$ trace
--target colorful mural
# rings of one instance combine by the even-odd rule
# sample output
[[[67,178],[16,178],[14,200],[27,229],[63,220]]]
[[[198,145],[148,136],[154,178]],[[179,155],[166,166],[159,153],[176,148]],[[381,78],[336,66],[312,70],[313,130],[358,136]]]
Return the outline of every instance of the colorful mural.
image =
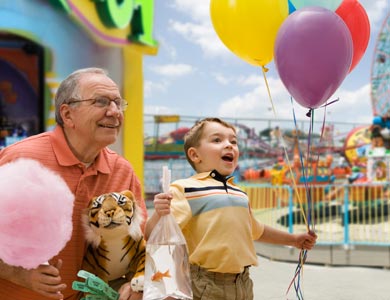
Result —
[[[121,87],[122,95],[129,103],[129,108],[125,114],[122,138],[112,147],[132,162],[138,176],[143,180],[143,77],[142,63],[143,55],[157,55],[158,46],[153,37],[153,26],[154,4],[153,0],[126,0],[120,1],[104,0],[100,1],[80,0],[52,0],[48,1],[34,0],[1,0],[0,5],[0,61],[1,123],[7,130],[0,130],[3,135],[14,135],[14,130],[8,128],[12,123],[15,128],[23,127],[27,136],[45,130],[51,130],[55,124],[53,98],[59,82],[76,69],[93,66],[106,69],[110,75]],[[31,49],[31,45],[40,50],[40,56],[24,58],[22,54]],[[16,45],[13,50],[9,45]],[[20,105],[27,109],[20,110]],[[132,117],[126,117],[129,112]],[[20,52],[16,57],[15,52]],[[11,49],[14,53],[10,54]]]

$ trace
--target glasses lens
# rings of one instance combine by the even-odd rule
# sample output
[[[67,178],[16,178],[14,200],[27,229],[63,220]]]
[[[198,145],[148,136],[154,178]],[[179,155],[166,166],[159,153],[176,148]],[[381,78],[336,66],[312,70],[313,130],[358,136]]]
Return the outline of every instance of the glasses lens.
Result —
[[[128,105],[127,101],[126,101],[123,99],[121,99],[121,103],[120,107],[122,111],[125,111],[126,110]]]
[[[111,103],[111,101],[113,101],[119,110],[124,111],[127,107],[127,102],[124,100],[120,98],[119,98],[112,100],[106,97],[99,97],[95,99],[94,100],[93,105],[97,107],[104,108],[109,107]]]
[[[109,106],[109,105],[111,101],[110,99],[103,97],[98,97],[98,99],[97,97],[93,103],[95,106],[100,107],[105,107]]]

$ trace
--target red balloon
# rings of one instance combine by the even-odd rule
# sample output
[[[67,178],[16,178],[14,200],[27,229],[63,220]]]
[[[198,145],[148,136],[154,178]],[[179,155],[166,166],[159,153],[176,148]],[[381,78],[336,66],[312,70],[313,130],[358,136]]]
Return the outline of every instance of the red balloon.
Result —
[[[346,24],[351,34],[353,45],[353,55],[352,62],[349,71],[350,73],[358,63],[364,54],[366,50],[369,41],[370,35],[370,26],[369,19],[365,10],[363,6],[356,0],[344,0],[335,12],[341,17]]]

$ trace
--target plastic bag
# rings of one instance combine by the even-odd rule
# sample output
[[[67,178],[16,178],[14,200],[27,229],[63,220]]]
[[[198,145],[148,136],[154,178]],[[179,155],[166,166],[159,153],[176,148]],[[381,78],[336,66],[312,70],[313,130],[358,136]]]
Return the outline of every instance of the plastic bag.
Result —
[[[146,245],[145,279],[143,297],[144,300],[177,299],[193,299],[191,286],[190,271],[186,241],[180,229],[173,216],[171,214],[162,216],[151,233]]]

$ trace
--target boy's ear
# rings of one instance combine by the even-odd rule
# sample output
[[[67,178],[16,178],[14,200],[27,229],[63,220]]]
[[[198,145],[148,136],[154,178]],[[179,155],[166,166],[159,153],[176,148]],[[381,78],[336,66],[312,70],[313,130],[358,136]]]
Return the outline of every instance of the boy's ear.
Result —
[[[197,152],[196,148],[192,147],[190,147],[187,152],[188,156],[193,163],[198,163],[200,162],[200,158]]]

